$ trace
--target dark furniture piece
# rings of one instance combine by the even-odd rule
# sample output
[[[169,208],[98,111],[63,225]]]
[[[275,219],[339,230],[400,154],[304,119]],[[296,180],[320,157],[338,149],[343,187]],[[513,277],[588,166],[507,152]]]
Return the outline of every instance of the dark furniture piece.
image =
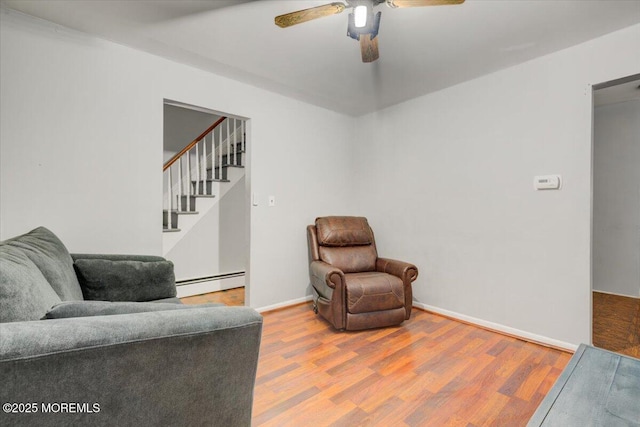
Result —
[[[365,217],[333,216],[317,218],[314,224],[307,227],[310,256],[310,276],[314,298],[314,309],[338,330],[357,330],[397,325],[410,317],[412,306],[412,290],[411,283],[418,277],[418,270],[416,266],[405,262],[378,257],[373,233]]]
[[[172,264],[161,257],[114,255],[70,255],[60,240],[51,231],[41,227],[21,236],[0,243],[0,400],[4,405],[0,417],[0,426],[128,426],[192,425],[250,426],[254,386],[262,327],[262,317],[251,308],[210,305],[192,306],[180,304],[177,298]]]
[[[528,426],[585,427],[590,426],[623,427],[640,426],[640,360],[581,344],[552,388],[529,421]]]

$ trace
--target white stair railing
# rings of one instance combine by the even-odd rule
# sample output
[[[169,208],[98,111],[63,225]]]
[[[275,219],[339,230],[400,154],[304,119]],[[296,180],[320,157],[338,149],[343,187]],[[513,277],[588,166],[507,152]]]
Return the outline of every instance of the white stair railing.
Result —
[[[163,230],[168,231],[174,231],[178,229],[177,222],[177,214],[195,210],[194,196],[213,196],[213,181],[224,179],[223,168],[229,165],[242,166],[242,154],[246,149],[245,132],[245,120],[233,118],[221,117],[218,121],[164,165],[163,169],[165,174],[166,192],[163,203]],[[223,126],[226,126],[226,138],[223,139]],[[210,134],[209,142],[207,139]]]

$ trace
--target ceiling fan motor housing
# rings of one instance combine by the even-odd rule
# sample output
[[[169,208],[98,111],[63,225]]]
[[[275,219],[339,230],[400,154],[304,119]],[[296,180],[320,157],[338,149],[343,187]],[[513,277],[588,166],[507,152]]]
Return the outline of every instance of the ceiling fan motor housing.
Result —
[[[374,16],[372,10],[369,11],[369,16],[367,20],[367,24],[363,27],[359,28],[355,26],[355,18],[353,13],[349,14],[347,35],[355,40],[359,40],[361,35],[366,34],[370,36],[370,39],[374,39],[378,35],[381,16],[381,12],[379,10]]]

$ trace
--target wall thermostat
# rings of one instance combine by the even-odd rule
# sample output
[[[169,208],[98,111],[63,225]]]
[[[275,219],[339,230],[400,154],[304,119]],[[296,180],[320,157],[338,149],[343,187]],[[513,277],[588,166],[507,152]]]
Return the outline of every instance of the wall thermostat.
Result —
[[[537,190],[556,190],[560,188],[561,182],[561,175],[548,175],[544,176],[534,176],[534,188]]]

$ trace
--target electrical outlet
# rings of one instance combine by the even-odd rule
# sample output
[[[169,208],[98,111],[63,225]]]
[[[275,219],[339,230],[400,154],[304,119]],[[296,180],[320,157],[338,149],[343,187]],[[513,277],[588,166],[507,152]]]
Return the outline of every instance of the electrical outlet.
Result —
[[[271,207],[275,206],[275,196],[269,196],[268,202],[268,206]]]

